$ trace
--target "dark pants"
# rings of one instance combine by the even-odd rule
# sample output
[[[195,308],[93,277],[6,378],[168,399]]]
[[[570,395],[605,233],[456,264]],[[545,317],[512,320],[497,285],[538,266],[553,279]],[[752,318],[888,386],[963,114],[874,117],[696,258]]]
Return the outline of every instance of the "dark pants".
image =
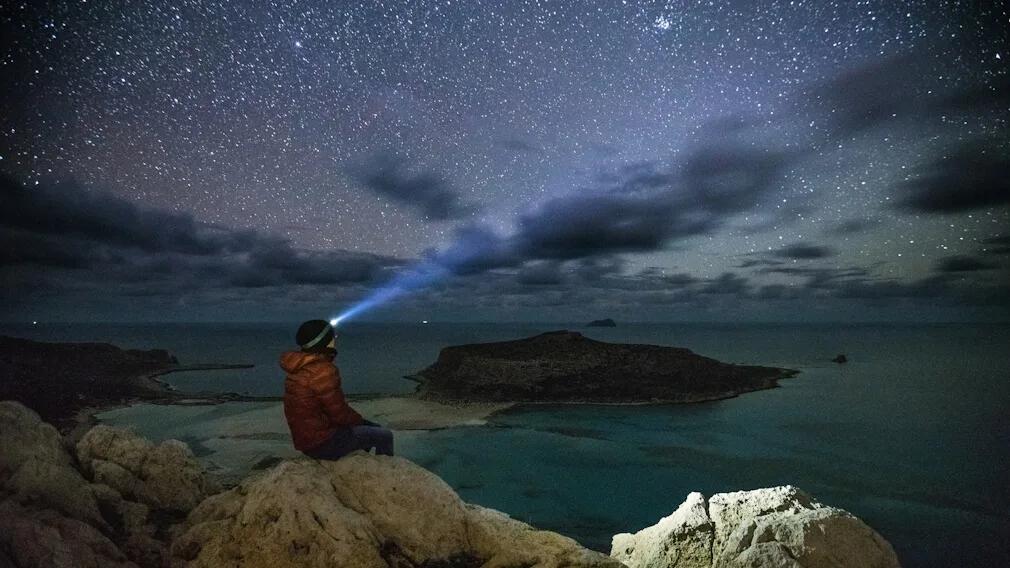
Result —
[[[377,455],[393,455],[393,436],[391,431],[373,422],[366,421],[363,425],[336,430],[329,440],[303,453],[316,459],[336,460],[343,456],[356,450],[362,450],[369,452],[374,447]]]

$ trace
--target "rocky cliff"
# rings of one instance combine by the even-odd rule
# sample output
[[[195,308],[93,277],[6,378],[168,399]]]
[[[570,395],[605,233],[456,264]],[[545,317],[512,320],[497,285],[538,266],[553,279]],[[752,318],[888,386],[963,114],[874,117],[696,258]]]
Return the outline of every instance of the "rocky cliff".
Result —
[[[456,402],[590,402],[607,403],[686,402],[724,398],[751,391],[774,387],[779,379],[793,376],[797,371],[769,367],[734,365],[697,355],[688,349],[662,346],[606,343],[587,338],[577,332],[557,331],[515,341],[455,346],[442,349],[436,362],[410,378],[421,382],[416,393],[423,399]]]
[[[165,350],[125,350],[106,343],[62,343],[40,342],[0,335],[0,399],[18,400],[41,414],[44,420],[63,426],[68,425],[77,410],[97,404],[152,395],[157,383],[145,383],[136,379],[140,375],[178,367],[178,361]]]
[[[797,490],[785,488],[713,496],[709,501],[695,493],[672,515],[640,533],[615,535],[612,557],[585,549],[568,537],[535,529],[500,512],[465,503],[437,476],[403,458],[356,453],[334,462],[301,458],[284,460],[223,492],[200,467],[185,444],[171,440],[157,446],[128,431],[96,425],[73,447],[35,413],[15,401],[0,401],[0,568],[120,567],[125,568],[269,567],[482,568],[528,567],[667,568],[687,566],[881,568],[898,566],[886,542],[849,513],[818,504]]]

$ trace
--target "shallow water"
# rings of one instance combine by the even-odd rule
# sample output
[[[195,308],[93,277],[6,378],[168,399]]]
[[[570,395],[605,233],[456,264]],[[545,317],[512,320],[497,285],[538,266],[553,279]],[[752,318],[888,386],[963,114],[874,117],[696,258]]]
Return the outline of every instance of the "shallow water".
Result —
[[[466,500],[505,511],[516,518],[572,536],[587,546],[608,551],[611,534],[642,529],[673,511],[691,490],[710,494],[789,483],[801,488],[822,502],[849,510],[866,521],[894,545],[904,566],[1006,566],[1010,528],[1010,380],[1010,325],[851,326],[673,325],[628,325],[615,328],[580,329],[588,336],[609,341],[678,345],[724,361],[781,366],[803,370],[798,377],[781,382],[781,388],[751,393],[734,399],[683,406],[536,406],[500,415],[487,427],[445,430],[401,436],[400,452],[442,476]],[[290,344],[290,326],[203,326],[68,326],[14,330],[7,333],[50,340],[102,340],[128,347],[165,347],[186,362],[252,362],[253,370],[169,375],[169,380],[184,390],[226,390],[279,395],[283,377],[276,365],[276,355]],[[439,348],[458,343],[512,339],[565,326],[441,325],[353,326],[341,331],[339,361],[348,393],[408,393],[414,385],[400,378],[435,361]],[[850,363],[838,366],[827,361],[844,351]]]

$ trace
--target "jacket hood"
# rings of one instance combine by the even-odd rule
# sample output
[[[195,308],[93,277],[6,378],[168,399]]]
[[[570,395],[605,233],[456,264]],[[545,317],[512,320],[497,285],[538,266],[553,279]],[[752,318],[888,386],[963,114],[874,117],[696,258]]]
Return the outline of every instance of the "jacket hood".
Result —
[[[282,369],[288,373],[295,373],[308,364],[321,361],[326,362],[333,362],[333,356],[325,354],[299,351],[287,351],[282,354],[279,362]]]

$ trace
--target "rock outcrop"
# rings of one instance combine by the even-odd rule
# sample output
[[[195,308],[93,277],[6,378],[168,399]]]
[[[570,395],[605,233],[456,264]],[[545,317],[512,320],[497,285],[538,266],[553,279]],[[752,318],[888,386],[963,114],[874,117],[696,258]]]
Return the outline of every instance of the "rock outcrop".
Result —
[[[87,434],[78,446],[80,459],[54,426],[42,421],[38,414],[18,402],[4,401],[0,403],[0,560],[6,558],[13,567],[171,567],[168,538],[170,525],[183,519],[198,502],[216,489],[212,481],[201,471],[186,446],[179,442],[169,442],[156,446],[130,432],[99,426]]]
[[[0,382],[0,400],[7,399],[18,400],[41,415],[44,420],[62,427],[70,427],[74,412],[97,404],[122,401],[135,397],[152,394],[152,387],[135,379],[138,375],[177,367],[178,361],[165,350],[125,350],[106,343],[62,343],[40,342],[19,338],[0,336],[0,369],[4,377]]]
[[[354,453],[337,461],[318,461],[303,457],[280,461],[222,493],[201,469],[186,445],[172,440],[156,446],[128,431],[97,425],[73,447],[35,413],[17,402],[0,401],[0,568],[150,567],[159,568],[327,566],[391,568],[622,567],[731,567],[890,568],[898,565],[891,547],[870,528],[847,512],[822,505],[792,487],[715,495],[709,500],[694,492],[673,515],[638,533],[615,535],[612,556],[590,551],[565,536],[534,528],[497,511],[465,503],[439,477],[403,458]]]
[[[356,453],[336,461],[319,461],[303,458],[288,460],[260,476],[250,478],[231,490],[207,499],[190,514],[185,524],[179,527],[171,553],[192,568],[219,566],[351,566],[372,567],[457,566],[462,567],[553,566],[617,567],[621,564],[605,555],[587,550],[565,536],[534,529],[499,512],[465,504],[439,477],[405,459]]]
[[[594,320],[587,324],[588,327],[616,327],[616,323],[613,319],[607,318],[606,319]]]
[[[191,450],[185,443],[169,439],[158,446],[130,431],[99,425],[92,428],[76,445],[77,455],[86,473],[98,483],[105,484],[127,498],[152,508],[177,513],[187,513],[210,495],[220,492],[220,488],[202,469]]]
[[[558,331],[514,341],[446,347],[441,350],[437,362],[411,377],[419,382],[416,394],[422,399],[446,402],[478,402],[482,403],[525,402],[675,403],[717,399],[776,386],[779,379],[794,376],[796,371],[769,367],[733,365],[698,355],[687,349],[650,345],[618,344],[595,341],[576,332]]]
[[[618,534],[613,537],[612,556],[632,568],[744,568],[771,567],[796,568],[898,568],[898,560],[891,546],[870,527],[846,511],[821,504],[793,486],[782,486],[751,491],[717,494],[707,500],[699,493],[691,493],[675,512],[658,523],[635,534]]]

